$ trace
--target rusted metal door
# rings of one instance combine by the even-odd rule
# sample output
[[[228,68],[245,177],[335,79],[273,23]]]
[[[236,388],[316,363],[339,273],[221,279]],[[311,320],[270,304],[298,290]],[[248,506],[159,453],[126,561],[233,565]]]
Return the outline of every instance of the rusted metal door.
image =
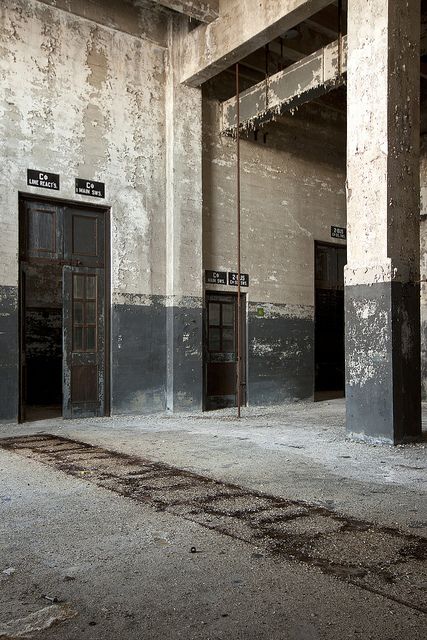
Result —
[[[207,293],[206,302],[205,359],[205,372],[206,380],[205,405],[206,409],[212,409],[236,405],[237,325],[237,297],[232,294]],[[246,402],[246,324],[245,299],[242,295],[241,351],[242,355],[241,366],[242,404]]]
[[[64,219],[64,261],[69,265],[64,265],[63,280],[63,417],[66,418],[104,415],[105,395],[105,288],[104,263],[105,241],[105,222],[103,213],[66,207]]]

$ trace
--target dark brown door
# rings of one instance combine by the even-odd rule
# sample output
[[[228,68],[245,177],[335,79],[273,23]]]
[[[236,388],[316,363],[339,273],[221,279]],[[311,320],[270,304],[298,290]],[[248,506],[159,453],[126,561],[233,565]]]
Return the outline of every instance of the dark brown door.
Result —
[[[105,359],[104,279],[103,269],[64,266],[64,275],[63,337],[64,343],[63,374],[63,418],[99,416],[104,415],[105,381],[104,363]]]
[[[316,243],[315,252],[315,386],[316,392],[337,392],[337,395],[343,395],[345,382],[344,322],[344,267],[346,263],[346,247],[342,246]]]
[[[64,224],[65,228],[64,239],[64,261],[74,265],[90,267],[104,268],[105,244],[105,216],[103,212],[84,210],[66,207],[64,214]]]
[[[236,391],[237,339],[237,296],[229,294],[208,293],[206,301],[205,362],[206,390],[206,409],[213,409],[237,405]],[[241,335],[241,365],[242,403],[246,403],[246,369],[245,364],[246,336],[245,303],[243,295],[241,305],[242,310]]]
[[[104,254],[105,250],[105,222],[104,213],[66,207],[64,219],[64,260],[71,266],[64,266],[63,291],[63,326],[64,330],[63,385],[63,418],[94,416],[104,416],[105,392],[105,298]]]
[[[106,380],[105,252],[106,222],[105,211],[57,203],[23,199],[20,204],[20,235],[21,383],[21,421],[28,412],[28,406],[39,415],[57,404],[64,418],[104,415],[108,407],[105,397]]]

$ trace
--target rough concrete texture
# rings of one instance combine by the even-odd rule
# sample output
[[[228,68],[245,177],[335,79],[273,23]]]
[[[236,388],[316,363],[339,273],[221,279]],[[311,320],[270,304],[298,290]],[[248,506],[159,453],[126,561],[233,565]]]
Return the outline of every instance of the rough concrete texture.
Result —
[[[347,40],[345,36],[341,41],[335,41],[283,70],[269,76],[267,81],[263,81],[240,93],[239,112],[239,125],[244,129],[255,129],[258,125],[274,120],[276,116],[289,111],[293,111],[302,104],[309,102],[345,84],[345,76],[347,59]],[[234,97],[222,103],[222,132],[228,134],[235,134],[237,123],[237,99]]]
[[[259,132],[257,140],[251,135],[241,140],[241,237],[242,271],[250,275],[249,300],[267,303],[314,307],[314,240],[331,242],[331,225],[346,226],[345,186],[345,121],[340,115],[308,106],[279,124],[273,123]],[[220,105],[207,95],[204,100],[203,123],[203,269],[236,271],[236,141],[220,134]],[[235,291],[235,287],[229,287],[228,291]]]
[[[33,460],[0,449],[1,488],[0,553],[1,608],[0,623],[43,617],[40,611],[55,604],[76,612],[76,616],[43,631],[43,638],[101,638],[241,638],[250,639],[287,638],[291,640],[361,638],[374,640],[423,639],[425,615],[390,599],[320,573],[317,569],[286,558],[272,556],[266,551],[143,504],[129,500],[85,482],[85,476],[73,478]],[[372,447],[344,440],[344,403],[336,401],[319,404],[295,404],[286,411],[266,409],[248,411],[239,423],[229,411],[203,416],[173,416],[100,419],[65,423],[54,421],[2,426],[1,437],[19,433],[54,432],[134,455],[166,462],[211,477],[285,497],[302,499],[354,517],[367,519],[418,535],[427,534],[425,503],[425,444],[402,448]],[[353,545],[335,551],[351,557]]]
[[[166,247],[167,269],[166,273],[167,313],[167,407],[171,410],[189,409],[193,406],[202,407],[202,329],[203,325],[202,310],[202,162],[202,93],[200,89],[183,86],[179,81],[179,64],[182,41],[188,31],[188,21],[179,17],[170,21],[168,59],[166,81]]]
[[[397,442],[421,432],[418,410],[420,395],[419,358],[419,316],[412,301],[418,306],[420,262],[419,211],[420,205],[419,46],[420,1],[400,6],[387,0],[375,0],[368,5],[357,3],[349,4],[348,54],[347,216],[348,220],[348,263],[345,270],[347,333],[352,336],[347,342],[347,367],[348,429],[351,434],[380,438],[384,437],[383,418],[389,405],[390,411],[386,430],[391,440]],[[371,419],[368,426],[360,402],[360,387],[370,400]],[[415,413],[406,422],[400,409],[405,406],[415,408]],[[410,385],[402,385],[402,376],[412,380]],[[369,353],[369,361],[358,356]]]
[[[185,39],[181,60],[181,81],[194,86],[199,86],[205,81],[213,77],[239,60],[273,40],[329,4],[329,0],[287,0],[279,3],[275,0],[220,0],[220,17],[209,25],[202,25],[190,32]]]
[[[420,196],[419,171],[419,44],[420,4],[418,0],[404,5],[404,12],[396,3],[385,0],[376,0],[369,3],[350,3],[348,21],[348,112],[347,167],[348,262],[346,284],[368,284],[398,279],[402,281],[419,280],[419,218]]]
[[[53,171],[62,175],[60,197],[80,201],[85,198],[75,194],[74,179],[78,177],[98,179],[106,183],[106,204],[112,205],[113,246],[112,265],[113,300],[119,304],[129,294],[164,294],[165,260],[164,256],[165,164],[164,137],[164,41],[155,42],[102,25],[34,0],[7,0],[1,4],[0,17],[2,48],[0,67],[4,99],[0,113],[1,155],[5,163],[1,180],[0,213],[4,241],[1,246],[1,285],[17,286],[18,191],[49,195],[53,193],[26,186],[26,169],[31,168]],[[153,12],[151,38],[160,30],[154,24],[161,19]]]
[[[210,23],[218,17],[219,13],[219,0],[208,0],[204,1],[196,0],[155,0],[153,1],[167,8],[184,14],[195,20],[203,22]],[[136,0],[136,4],[140,3]]]
[[[314,386],[313,342],[314,320],[314,240],[331,242],[331,225],[346,226],[345,194],[345,121],[340,115],[306,105],[301,111],[259,131],[257,141],[252,134],[241,139],[241,270],[249,275],[249,288],[243,290],[247,297],[248,327],[248,402],[261,404],[311,396]],[[236,272],[236,141],[220,134],[220,104],[206,93],[204,97],[203,210],[203,265],[205,269]],[[204,285],[209,289],[235,292],[235,287]]]
[[[420,378],[419,335],[414,335],[419,325],[419,287],[415,285],[393,282],[346,287],[345,297],[346,327],[346,373],[347,429],[352,437],[382,441],[394,444],[413,440],[421,436],[421,416],[420,411],[421,397]]]

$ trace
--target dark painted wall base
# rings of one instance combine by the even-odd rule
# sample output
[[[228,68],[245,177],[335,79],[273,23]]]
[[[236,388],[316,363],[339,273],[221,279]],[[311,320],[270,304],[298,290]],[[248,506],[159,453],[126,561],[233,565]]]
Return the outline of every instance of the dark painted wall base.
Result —
[[[349,435],[358,439],[396,444],[419,439],[421,435],[420,311],[419,298],[419,285],[393,282],[369,285],[355,285],[346,287],[346,339],[347,369],[346,373],[347,429]]]
[[[202,410],[203,379],[202,372],[202,330],[203,312],[200,299],[187,299],[185,306],[165,307],[164,298],[153,296],[148,304],[130,304],[114,305],[112,323],[112,414],[134,414],[161,411],[168,409],[175,411]]]
[[[248,328],[248,402],[252,405],[280,404],[291,400],[312,398],[314,390],[314,322],[312,317],[294,317],[283,304],[283,313],[269,313],[261,318],[257,314],[257,308],[263,308],[262,303],[251,303],[249,307]],[[305,309],[305,315],[312,313],[312,309]]]
[[[18,288],[10,286],[0,286],[0,398],[0,421],[4,422],[9,421],[16,421],[18,417],[19,387],[19,378],[18,361],[19,357],[18,342]]]
[[[168,307],[166,311],[167,315],[167,409],[175,412],[180,411],[202,410],[203,400],[203,315],[202,300],[198,298],[187,299],[185,306],[179,306]]]
[[[112,315],[112,414],[134,414],[164,410],[166,406],[166,311],[161,299],[153,298],[150,305],[129,304],[113,305]]]

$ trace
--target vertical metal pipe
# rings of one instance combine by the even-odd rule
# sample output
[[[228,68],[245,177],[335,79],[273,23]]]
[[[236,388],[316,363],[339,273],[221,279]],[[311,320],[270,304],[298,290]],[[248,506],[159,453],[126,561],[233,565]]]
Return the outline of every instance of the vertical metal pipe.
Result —
[[[236,370],[237,404],[237,417],[241,418],[241,281],[241,246],[240,242],[241,230],[241,194],[240,171],[240,98],[239,75],[239,63],[236,63],[235,74],[236,72],[236,113],[237,117],[236,132],[236,193],[237,215],[237,274],[238,280],[237,287],[237,359]]]

